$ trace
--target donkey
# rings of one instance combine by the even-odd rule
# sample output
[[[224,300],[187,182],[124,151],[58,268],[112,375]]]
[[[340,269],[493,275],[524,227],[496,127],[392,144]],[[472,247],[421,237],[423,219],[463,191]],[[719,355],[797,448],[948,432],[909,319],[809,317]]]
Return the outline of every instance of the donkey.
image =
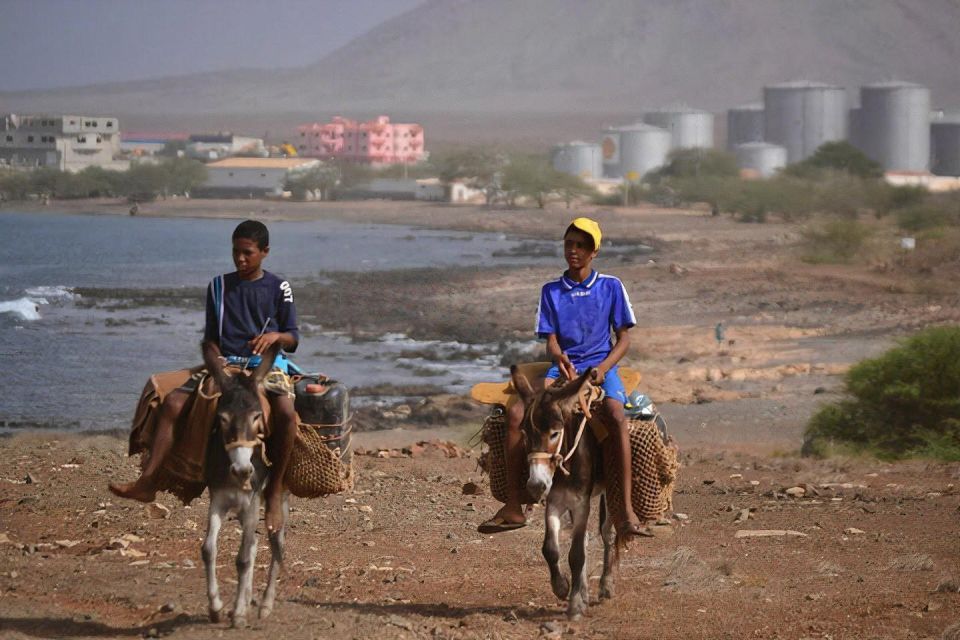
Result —
[[[217,537],[224,520],[231,511],[236,511],[242,527],[242,537],[236,561],[238,580],[232,625],[239,628],[246,626],[247,607],[252,603],[254,563],[257,551],[257,528],[261,494],[267,482],[270,464],[266,458],[266,419],[259,392],[262,381],[271,368],[279,347],[271,347],[262,357],[261,362],[250,375],[246,370],[229,376],[218,357],[205,357],[207,369],[219,386],[220,394],[206,468],[210,497],[207,534],[202,546],[202,555],[206,570],[210,620],[220,622],[223,606],[216,578]],[[259,618],[267,618],[273,609],[279,571],[282,565],[286,523],[289,511],[286,493],[282,505],[283,522],[279,530],[270,536],[271,560],[267,578],[267,584],[259,609]]]
[[[549,387],[538,393],[534,392],[526,377],[513,365],[511,372],[513,384],[524,404],[522,428],[529,466],[529,476],[526,488],[532,499],[539,500],[546,496],[545,534],[542,552],[549,568],[552,589],[557,598],[568,599],[567,614],[571,620],[579,620],[589,603],[586,559],[587,545],[587,529],[592,495],[600,494],[600,534],[604,545],[603,570],[600,582],[599,599],[611,599],[614,591],[614,574],[619,558],[616,533],[610,512],[607,507],[600,445],[587,422],[590,418],[589,403],[583,399],[582,393],[588,386],[594,370],[590,367],[578,378],[560,387]],[[562,515],[570,513],[572,524],[572,537],[569,559],[572,583],[559,567],[559,536]],[[584,416],[577,416],[574,411],[579,405]]]

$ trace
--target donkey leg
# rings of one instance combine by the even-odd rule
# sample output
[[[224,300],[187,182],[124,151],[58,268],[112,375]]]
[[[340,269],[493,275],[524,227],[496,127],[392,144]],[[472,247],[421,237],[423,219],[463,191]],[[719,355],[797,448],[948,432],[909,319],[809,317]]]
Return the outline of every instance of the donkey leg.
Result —
[[[271,563],[269,568],[266,587],[259,611],[259,616],[262,620],[271,614],[274,604],[280,569],[282,565],[285,539],[285,530],[289,513],[288,494],[284,493],[282,507],[282,520],[280,528],[269,537],[271,552]]]
[[[545,535],[542,550],[543,555],[548,565],[553,593],[560,599],[565,599],[568,595],[570,586],[568,578],[563,574],[559,566],[560,551],[559,546],[559,534],[561,526],[561,515],[563,511],[557,503],[548,496],[545,512]]]
[[[615,590],[614,586],[615,574],[619,558],[615,544],[616,540],[616,534],[612,516],[606,504],[606,494],[602,494],[600,505],[600,532],[604,547],[603,560],[603,571],[600,579],[599,592],[599,600],[612,599]]]
[[[216,574],[217,546],[217,540],[225,510],[219,492],[211,490],[211,500],[208,515],[208,528],[206,537],[201,548],[201,552],[206,571],[208,602],[208,609],[210,620],[215,623],[220,622],[223,603],[220,597]]]
[[[247,609],[252,598],[252,585],[255,559],[257,550],[257,539],[256,528],[259,516],[259,501],[255,493],[240,511],[240,518],[242,525],[242,537],[236,560],[236,564],[238,580],[236,599],[233,616],[233,627],[242,628],[246,626]]]
[[[569,596],[567,615],[571,620],[578,620],[587,608],[589,600],[588,591],[588,582],[586,558],[587,546],[587,527],[589,516],[590,502],[589,495],[578,500],[571,512],[573,521],[571,546],[568,557],[571,571],[572,585]]]

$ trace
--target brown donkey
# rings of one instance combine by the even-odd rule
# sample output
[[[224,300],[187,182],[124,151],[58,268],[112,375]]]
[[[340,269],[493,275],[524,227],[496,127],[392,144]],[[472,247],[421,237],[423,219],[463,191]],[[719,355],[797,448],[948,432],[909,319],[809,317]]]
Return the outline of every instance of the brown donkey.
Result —
[[[542,551],[549,568],[553,592],[559,598],[568,600],[567,616],[578,620],[589,604],[586,559],[588,522],[592,495],[600,494],[600,532],[604,547],[604,562],[599,594],[601,600],[613,597],[613,575],[618,559],[615,528],[605,501],[601,446],[587,423],[590,417],[588,400],[584,400],[582,392],[593,390],[589,383],[594,370],[590,367],[578,378],[560,387],[549,387],[536,394],[524,375],[513,365],[511,372],[513,384],[524,404],[524,418],[521,426],[529,465],[528,492],[536,501],[546,496],[545,535]],[[559,567],[559,536],[562,515],[570,513],[572,524],[572,536],[569,560],[572,583]],[[579,406],[583,415],[575,413]]]
[[[210,498],[207,534],[202,546],[202,556],[206,569],[210,619],[215,622],[220,621],[223,605],[219,592],[216,575],[217,537],[226,516],[232,511],[237,511],[242,530],[242,538],[236,561],[238,584],[232,622],[235,627],[245,627],[248,607],[252,601],[254,564],[257,551],[257,526],[259,518],[260,497],[269,477],[270,469],[265,453],[267,419],[259,392],[262,381],[271,369],[279,347],[275,346],[262,355],[262,361],[251,374],[246,371],[228,375],[220,358],[206,358],[207,369],[219,386],[220,394],[206,469]],[[265,592],[259,610],[259,617],[266,618],[273,609],[279,570],[282,562],[288,506],[286,493],[282,503],[283,523],[279,530],[270,537],[271,559]]]

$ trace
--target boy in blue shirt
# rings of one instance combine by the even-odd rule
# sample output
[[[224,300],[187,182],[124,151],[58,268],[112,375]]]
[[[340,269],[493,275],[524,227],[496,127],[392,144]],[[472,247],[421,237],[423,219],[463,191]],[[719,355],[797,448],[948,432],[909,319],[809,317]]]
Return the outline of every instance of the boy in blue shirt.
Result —
[[[288,282],[262,269],[262,262],[269,254],[269,231],[262,222],[248,220],[238,225],[232,235],[232,256],[237,271],[216,277],[208,287],[206,299],[206,320],[202,348],[204,359],[220,357],[242,361],[263,354],[271,345],[278,344],[287,352],[295,352],[299,339],[293,293]],[[282,522],[282,502],[283,480],[296,435],[297,423],[292,386],[283,389],[269,388],[267,395],[271,410],[271,427],[266,452],[273,465],[266,490],[265,521],[269,533],[277,532]],[[118,496],[148,502],[155,500],[157,475],[174,442],[174,425],[201,379],[195,374],[188,382],[168,394],[161,405],[148,460],[139,480],[122,485],[110,484],[110,490]]]
[[[608,442],[613,446],[622,481],[622,493],[625,502],[624,521],[616,523],[617,533],[625,535],[642,535],[644,531],[632,508],[631,493],[631,451],[624,407],[626,394],[616,366],[629,348],[629,329],[636,325],[636,320],[626,290],[619,279],[593,271],[591,264],[598,253],[602,236],[599,225],[591,219],[582,217],[573,220],[564,233],[564,254],[568,267],[559,279],[546,283],[541,291],[536,330],[538,337],[546,340],[547,353],[554,363],[542,381],[529,381],[536,391],[544,388],[562,375],[571,380],[588,367],[595,367],[594,383],[602,387],[605,393],[600,414],[610,432]],[[520,426],[523,416],[523,403],[515,402],[508,411],[508,431],[506,440],[507,502],[493,517],[478,528],[481,533],[494,533],[516,529],[526,525],[521,503],[519,475],[523,465]]]

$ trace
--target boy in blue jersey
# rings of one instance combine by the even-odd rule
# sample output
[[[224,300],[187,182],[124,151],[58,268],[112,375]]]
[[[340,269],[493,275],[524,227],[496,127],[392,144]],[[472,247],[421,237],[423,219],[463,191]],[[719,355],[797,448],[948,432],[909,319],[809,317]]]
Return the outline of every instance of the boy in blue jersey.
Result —
[[[284,351],[295,352],[299,339],[293,293],[288,282],[262,269],[262,262],[269,254],[269,231],[261,222],[248,220],[235,227],[232,237],[232,254],[236,271],[215,278],[208,287],[206,299],[206,320],[202,348],[204,359],[221,357],[250,358],[266,352],[271,345],[279,344]],[[296,434],[297,420],[294,408],[292,387],[281,391],[269,389],[267,395],[271,410],[271,427],[266,449],[272,466],[266,491],[265,522],[269,533],[277,531],[282,521],[282,502],[283,480]],[[149,502],[155,499],[157,474],[174,441],[174,424],[196,388],[198,379],[195,375],[190,381],[167,395],[161,406],[147,464],[138,480],[124,485],[110,484],[110,490],[118,496]]]
[[[640,536],[644,531],[632,508],[631,495],[631,452],[624,408],[626,393],[617,371],[617,364],[629,348],[629,329],[636,325],[636,320],[626,290],[619,279],[593,271],[591,265],[598,252],[602,236],[599,225],[593,220],[581,217],[574,220],[564,233],[564,255],[569,268],[559,278],[543,285],[537,316],[536,334],[546,341],[547,353],[554,363],[542,381],[530,381],[535,390],[544,388],[562,375],[571,380],[588,367],[594,367],[594,383],[602,387],[605,393],[600,416],[610,431],[609,442],[613,446],[622,481],[625,519],[615,524],[619,534]],[[523,403],[515,402],[508,411],[508,431],[506,440],[507,502],[494,517],[479,526],[480,533],[494,533],[516,529],[525,525],[519,488],[519,475],[523,465],[520,426],[523,416]]]

